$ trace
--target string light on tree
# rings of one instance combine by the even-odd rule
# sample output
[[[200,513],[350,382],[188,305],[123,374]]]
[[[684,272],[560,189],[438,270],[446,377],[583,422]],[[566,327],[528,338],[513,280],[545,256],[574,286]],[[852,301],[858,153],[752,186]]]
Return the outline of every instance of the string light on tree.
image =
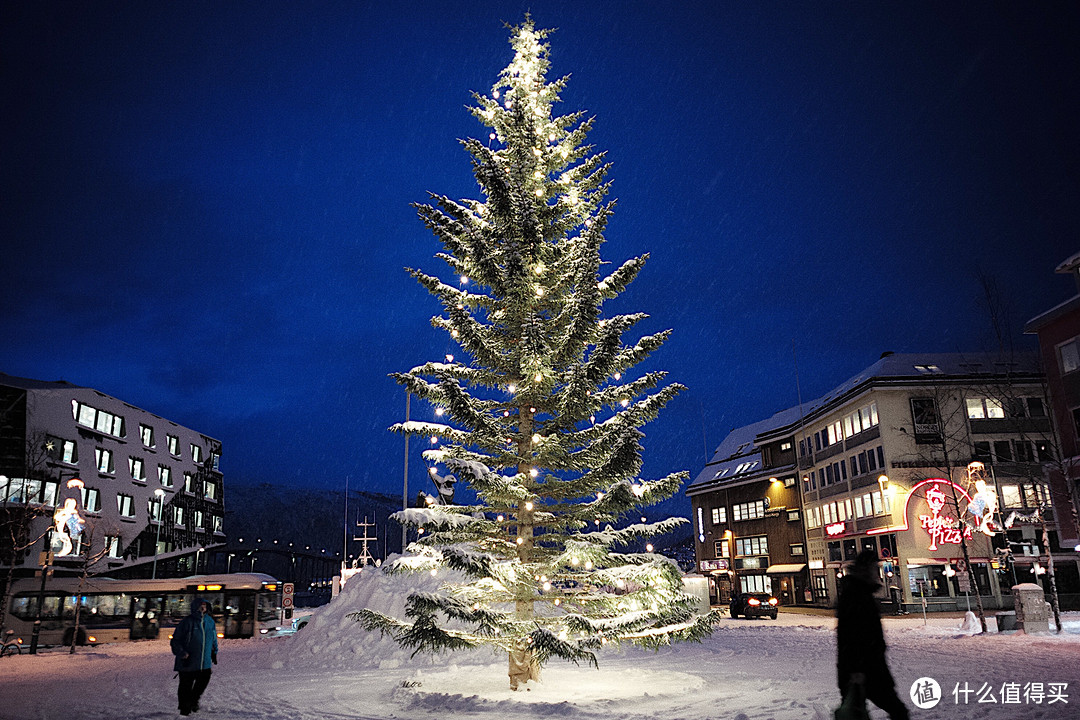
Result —
[[[680,492],[686,472],[644,481],[636,476],[642,466],[639,429],[682,389],[654,370],[648,381],[614,396],[606,383],[662,346],[670,332],[626,340],[631,315],[611,314],[606,304],[620,296],[643,268],[645,256],[609,266],[600,253],[613,205],[608,199],[607,163],[585,141],[593,121],[583,112],[559,116],[554,107],[570,76],[550,81],[547,35],[527,20],[512,31],[513,58],[485,97],[479,93],[472,111],[494,143],[465,140],[482,199],[459,201],[436,195],[431,205],[418,205],[419,216],[443,244],[440,256],[460,279],[459,288],[421,270],[409,271],[444,307],[435,321],[468,351],[468,363],[428,363],[393,377],[438,410],[453,407],[454,429],[437,426],[424,459],[449,470],[469,485],[477,502],[469,507],[435,504],[394,517],[417,530],[423,555],[396,560],[395,570],[439,568],[451,560],[459,574],[438,593],[411,598],[403,621],[362,609],[356,617],[370,629],[381,629],[415,652],[492,644],[509,649],[520,668],[555,657],[595,665],[594,647],[615,639],[655,647],[672,641],[699,639],[710,632],[716,614],[696,615],[696,601],[683,593],[681,575],[667,560],[620,551],[677,528],[682,519],[626,524],[646,507]],[[556,589],[573,582],[576,593],[566,612]],[[469,624],[456,597],[466,597],[478,617]],[[582,618],[586,629],[568,625],[570,617]],[[445,633],[451,615],[459,620],[452,634]],[[417,432],[405,423],[393,427],[398,432]],[[514,578],[538,578],[526,588]],[[544,218],[543,232],[536,232],[536,218]],[[640,404],[629,410],[631,395]]]

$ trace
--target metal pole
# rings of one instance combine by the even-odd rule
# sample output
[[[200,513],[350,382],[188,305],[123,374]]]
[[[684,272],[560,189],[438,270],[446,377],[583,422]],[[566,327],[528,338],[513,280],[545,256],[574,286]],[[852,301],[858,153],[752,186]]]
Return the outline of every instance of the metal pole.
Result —
[[[152,579],[156,579],[156,570],[158,555],[160,544],[160,532],[163,519],[163,501],[164,491],[159,488],[154,492],[158,499],[157,520],[157,524],[153,563],[152,570]]]
[[[405,436],[404,474],[403,485],[403,503],[402,508],[404,512],[408,509],[408,474],[409,452],[409,433],[406,429]],[[406,398],[405,419],[406,425],[409,421],[411,392],[406,391]],[[402,523],[402,542],[401,549],[403,555],[407,544],[407,527]]]

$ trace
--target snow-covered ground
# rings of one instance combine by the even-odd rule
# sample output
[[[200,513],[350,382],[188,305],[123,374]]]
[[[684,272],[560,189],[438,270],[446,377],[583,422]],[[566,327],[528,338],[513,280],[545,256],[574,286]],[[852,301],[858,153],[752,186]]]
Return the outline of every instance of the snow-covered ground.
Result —
[[[602,720],[628,719],[829,720],[838,701],[834,665],[834,619],[820,615],[782,612],[778,620],[723,620],[712,638],[701,644],[677,645],[657,652],[614,648],[600,656],[600,671],[553,661],[544,669],[542,681],[516,693],[509,690],[505,658],[484,652],[413,658],[377,633],[368,633],[344,615],[362,607],[398,613],[410,583],[417,588],[416,579],[389,579],[374,571],[353,579],[336,601],[316,611],[310,625],[292,637],[224,641],[199,718],[229,720],[280,720],[426,718],[546,718],[554,716]],[[903,696],[918,678],[933,677],[941,687],[942,700],[932,709],[911,708],[913,718],[1014,720],[1019,718],[1080,719],[1080,614],[1068,613],[1063,634],[970,634],[961,632],[959,617],[911,616],[885,619],[891,666]],[[6,720],[147,719],[176,717],[175,680],[166,640],[82,648],[73,656],[58,651],[0,659],[0,718]],[[872,707],[874,719],[885,715]]]

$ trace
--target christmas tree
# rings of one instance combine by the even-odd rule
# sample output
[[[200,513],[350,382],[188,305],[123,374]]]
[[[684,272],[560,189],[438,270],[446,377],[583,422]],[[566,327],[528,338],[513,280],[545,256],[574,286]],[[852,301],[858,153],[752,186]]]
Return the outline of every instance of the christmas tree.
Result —
[[[369,629],[379,629],[418,652],[494,645],[510,652],[511,684],[536,676],[536,669],[552,656],[597,666],[594,650],[609,642],[632,642],[653,647],[679,640],[698,640],[710,632],[716,616],[696,614],[694,599],[682,592],[681,573],[673,562],[651,551],[631,553],[630,549],[687,521],[679,517],[649,524],[640,511],[677,493],[688,474],[681,471],[656,480],[640,480],[642,427],[683,387],[665,383],[665,372],[629,372],[666,340],[669,330],[624,344],[623,337],[645,314],[602,315],[603,304],[621,294],[641,269],[648,255],[629,260],[602,278],[600,249],[611,210],[605,158],[583,142],[593,122],[582,113],[552,114],[568,77],[548,82],[548,35],[528,18],[510,31],[514,57],[488,95],[474,94],[473,114],[491,130],[488,141],[464,140],[484,200],[454,200],[433,194],[433,205],[417,205],[419,215],[446,249],[438,255],[461,281],[451,284],[418,270],[410,271],[445,308],[432,322],[462,348],[458,360],[431,362],[394,376],[408,391],[432,404],[443,423],[403,423],[392,430],[438,438],[439,446],[424,453],[434,475],[442,464],[475,492],[475,506],[433,504],[397,514],[396,519],[420,533],[408,556],[387,565],[386,572],[433,572],[449,567],[465,580],[444,583],[443,592],[410,595],[404,620],[365,610],[353,615]]]

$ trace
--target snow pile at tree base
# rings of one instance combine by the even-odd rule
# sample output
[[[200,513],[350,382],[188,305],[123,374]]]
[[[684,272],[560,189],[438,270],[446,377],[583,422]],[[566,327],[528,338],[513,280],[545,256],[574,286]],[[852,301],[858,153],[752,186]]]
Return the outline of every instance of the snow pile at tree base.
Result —
[[[443,570],[435,578],[427,573],[389,575],[374,567],[367,567],[359,574],[350,578],[338,596],[325,606],[315,609],[308,625],[275,647],[272,653],[283,656],[273,667],[352,669],[377,667],[387,669],[410,665],[441,666],[451,664],[488,664],[500,659],[505,663],[505,656],[487,647],[434,656],[424,652],[411,659],[412,649],[403,649],[389,636],[384,636],[378,631],[366,631],[359,622],[346,616],[366,608],[390,616],[405,620],[405,605],[409,594],[415,592],[437,592],[444,582],[464,579],[455,573]]]

